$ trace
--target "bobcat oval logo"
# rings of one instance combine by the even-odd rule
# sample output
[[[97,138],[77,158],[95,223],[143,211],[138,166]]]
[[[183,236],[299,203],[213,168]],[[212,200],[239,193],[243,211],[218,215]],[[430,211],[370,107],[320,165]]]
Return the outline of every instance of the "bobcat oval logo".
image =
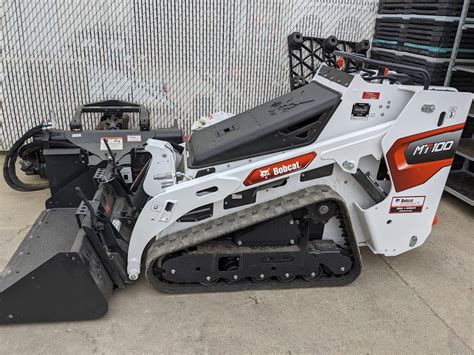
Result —
[[[267,170],[260,170],[260,177],[265,179],[266,178],[270,175],[270,169],[265,169]]]
[[[253,170],[244,181],[244,185],[248,186],[254,184],[279,177],[299,170],[305,169],[314,159],[317,155],[314,151],[306,154],[282,161]]]

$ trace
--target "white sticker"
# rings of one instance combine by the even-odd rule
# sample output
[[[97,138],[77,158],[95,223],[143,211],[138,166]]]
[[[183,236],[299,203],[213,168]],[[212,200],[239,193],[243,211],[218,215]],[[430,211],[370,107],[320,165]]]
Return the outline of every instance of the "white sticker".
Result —
[[[72,133],[72,136],[73,138],[82,137],[82,134],[80,133]]]
[[[242,194],[235,193],[233,194],[232,195],[232,199],[242,199]]]
[[[426,196],[394,196],[392,200],[390,208],[390,213],[408,213],[421,212],[425,201]]]
[[[457,106],[450,106],[448,110],[448,117],[446,118],[450,119],[454,119],[457,108]]]
[[[368,116],[357,116],[351,115],[351,120],[366,121],[368,120]]]
[[[119,233],[120,232],[121,226],[121,221],[117,219],[115,219],[112,222],[112,224],[116,229]]]
[[[152,211],[157,212],[161,212],[162,210],[163,204],[159,203],[156,203],[156,202],[152,204],[151,209]]]
[[[109,146],[111,150],[123,150],[123,138],[121,137],[101,137],[100,140],[100,150],[103,151],[107,151],[107,148],[104,142],[104,139],[106,139]]]
[[[141,142],[142,138],[141,139],[141,135],[127,135],[127,141],[130,142]]]
[[[121,170],[120,168],[120,173],[122,176],[122,177],[126,183],[133,183],[132,170],[130,166],[125,166],[124,168],[123,166]]]

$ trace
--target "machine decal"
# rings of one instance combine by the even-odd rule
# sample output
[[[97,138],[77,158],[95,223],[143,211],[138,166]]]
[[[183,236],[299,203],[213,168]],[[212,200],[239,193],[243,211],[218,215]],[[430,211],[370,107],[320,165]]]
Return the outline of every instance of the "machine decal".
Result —
[[[368,119],[370,112],[370,104],[366,103],[355,103],[352,107],[351,115],[351,119],[354,120],[362,120],[366,121]]]
[[[127,141],[130,142],[141,142],[142,140],[141,135],[127,135]]]
[[[380,92],[363,92],[362,97],[364,99],[373,99],[378,100],[380,97]]]
[[[392,200],[389,213],[418,213],[422,211],[426,196],[394,196]]]
[[[105,151],[108,149],[107,148],[104,142],[104,139],[106,139],[108,144],[109,144],[111,150],[123,150],[123,138],[121,137],[101,137],[100,140],[100,149],[101,151]]]
[[[399,192],[420,185],[426,182],[442,168],[451,166],[464,124],[457,124],[401,138],[394,142],[394,143],[386,155],[395,190]]]
[[[267,180],[271,179],[297,171],[306,168],[314,159],[317,155],[314,151],[306,154],[289,159],[276,163],[261,167],[262,168],[255,169],[250,173],[244,182],[246,186],[258,183]]]
[[[408,164],[412,164],[452,158],[454,155],[460,136],[458,132],[446,132],[438,135],[415,141],[409,144],[405,152],[405,157]]]

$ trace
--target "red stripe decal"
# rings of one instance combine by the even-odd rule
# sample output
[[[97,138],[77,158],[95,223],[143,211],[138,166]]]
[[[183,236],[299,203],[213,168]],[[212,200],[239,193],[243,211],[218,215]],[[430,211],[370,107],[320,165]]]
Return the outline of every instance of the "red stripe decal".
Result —
[[[244,181],[244,185],[248,186],[254,184],[264,181],[276,178],[300,170],[305,169],[314,159],[317,155],[314,151],[306,154],[272,164],[264,166],[260,168],[253,170]]]
[[[387,153],[387,160],[394,186],[396,191],[399,192],[422,184],[426,182],[442,168],[451,166],[456,148],[458,144],[451,144],[452,148],[452,156],[445,159],[435,160],[409,164],[406,159],[406,151],[410,143],[445,133],[459,131],[459,137],[464,126],[464,123],[462,123],[409,136],[398,139],[393,145]],[[429,151],[429,147],[422,151]]]

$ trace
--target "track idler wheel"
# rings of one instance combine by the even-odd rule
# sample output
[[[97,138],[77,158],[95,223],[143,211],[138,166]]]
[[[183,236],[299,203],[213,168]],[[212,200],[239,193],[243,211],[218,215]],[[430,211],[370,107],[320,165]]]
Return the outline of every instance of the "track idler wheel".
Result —
[[[238,277],[238,275],[235,275],[231,278],[225,279],[225,281],[229,284],[237,284],[243,281],[243,279]]]
[[[213,278],[210,276],[206,276],[206,278],[202,281],[198,283],[202,285],[203,286],[210,286],[215,284],[220,280],[217,278]]]
[[[253,277],[251,278],[253,282],[258,283],[265,283],[269,281],[270,281],[271,277],[267,277],[263,274],[261,274],[257,277]]]
[[[315,281],[319,279],[323,274],[322,268],[320,266],[316,271],[312,272],[308,275],[304,275],[303,278],[306,281]]]
[[[283,283],[287,283],[291,282],[296,279],[296,275],[292,275],[288,273],[287,273],[283,276],[278,276],[277,279],[278,281]]]

